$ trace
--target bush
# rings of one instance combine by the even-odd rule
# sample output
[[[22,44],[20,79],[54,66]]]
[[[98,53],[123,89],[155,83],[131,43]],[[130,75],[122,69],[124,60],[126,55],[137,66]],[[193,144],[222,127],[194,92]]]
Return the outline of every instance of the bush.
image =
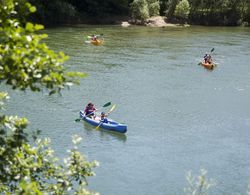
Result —
[[[174,13],[174,15],[178,18],[186,20],[188,18],[190,11],[190,6],[188,0],[184,0],[180,1],[177,5]]]
[[[158,16],[160,13],[159,14],[160,10],[160,5],[159,1],[152,1],[152,0],[148,2],[148,6],[150,18],[152,16]]]
[[[87,177],[95,175],[91,170],[99,164],[96,161],[90,162],[78,151],[76,145],[69,152],[69,156],[65,159],[63,163],[55,157],[49,143],[49,139],[42,140],[37,138],[37,134],[34,135],[35,143],[29,141],[29,137],[25,130],[29,121],[25,118],[20,118],[16,116],[7,116],[2,113],[5,101],[9,98],[7,92],[0,92],[0,194],[86,194],[94,194],[86,190],[87,181]],[[0,84],[5,83],[9,85],[14,89],[37,91],[44,89],[50,90],[50,94],[58,92],[65,87],[69,87],[74,83],[78,83],[78,78],[84,76],[84,73],[74,72],[67,72],[63,65],[64,61],[68,58],[62,52],[57,53],[49,49],[47,45],[42,41],[47,35],[38,33],[39,30],[43,29],[44,26],[26,22],[26,17],[31,13],[35,12],[36,8],[24,0],[5,0],[0,2]],[[82,139],[78,136],[73,136],[73,143],[76,144]]]
[[[149,13],[148,4],[146,0],[134,0],[131,4],[131,9],[130,7],[131,13],[132,18],[136,20],[141,20],[139,21],[143,22],[147,19],[149,18]]]
[[[186,177],[188,184],[189,185],[185,188],[184,189],[185,194],[188,195],[203,195],[207,194],[211,187],[215,185],[216,185],[215,181],[207,178],[207,171],[201,168],[200,175],[196,177],[193,176],[191,172],[188,172],[187,176]]]

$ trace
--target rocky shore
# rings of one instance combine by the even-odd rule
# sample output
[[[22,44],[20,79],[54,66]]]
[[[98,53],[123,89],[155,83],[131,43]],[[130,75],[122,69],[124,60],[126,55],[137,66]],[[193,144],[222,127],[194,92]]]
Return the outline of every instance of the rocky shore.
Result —
[[[122,27],[127,27],[131,25],[140,25],[152,27],[173,27],[182,26],[187,27],[190,25],[186,24],[177,24],[169,23],[167,22],[167,18],[162,16],[155,16],[153,17],[152,17],[142,22],[143,21],[140,21],[136,20],[138,21],[133,20],[123,21],[119,22]]]

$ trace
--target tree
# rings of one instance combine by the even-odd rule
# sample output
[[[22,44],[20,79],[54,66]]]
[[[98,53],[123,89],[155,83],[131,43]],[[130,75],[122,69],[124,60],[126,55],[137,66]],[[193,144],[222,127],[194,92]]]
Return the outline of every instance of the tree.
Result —
[[[168,0],[171,2],[168,2],[168,9],[166,11],[166,16],[170,18],[172,18],[174,14],[176,7],[177,3],[178,5],[179,0]]]
[[[160,13],[160,4],[158,0],[148,0],[148,6],[150,18],[152,16],[158,16]]]
[[[13,89],[19,89],[24,90],[29,88],[33,91],[39,91],[44,87],[50,90],[51,93],[58,92],[62,89],[70,86],[74,83],[78,83],[77,76],[78,78],[86,76],[85,74],[77,72],[66,72],[66,71],[63,65],[64,61],[69,58],[62,52],[57,53],[52,50],[50,50],[46,44],[42,43],[42,40],[48,36],[45,34],[37,34],[36,31],[43,29],[43,25],[33,24],[22,19],[21,23],[20,21],[21,16],[25,14],[27,15],[31,12],[35,12],[36,8],[28,3],[17,3],[20,1],[8,0],[2,0],[0,8],[0,32],[1,36],[0,43],[1,44],[0,51],[0,81],[12,86]]]
[[[3,113],[4,102],[9,98],[7,92],[0,92],[0,189],[1,193],[10,194],[64,194],[68,193],[85,194],[92,194],[84,188],[87,184],[86,177],[94,175],[91,169],[99,164],[95,161],[89,163],[84,156],[78,152],[76,146],[70,151],[69,156],[64,162],[56,160],[52,150],[49,146],[49,139],[41,140],[35,138],[39,135],[34,133],[34,142],[30,138],[25,132],[28,122],[27,118],[20,118],[16,116],[8,116]],[[62,52],[57,53],[49,49],[42,41],[47,35],[38,34],[38,30],[42,29],[43,26],[26,22],[26,17],[37,9],[25,0],[0,0],[0,83],[5,83],[12,86],[13,89],[39,91],[43,89],[48,89],[51,94],[58,92],[62,89],[80,81],[77,80],[86,75],[78,72],[67,72],[62,63],[68,58]],[[76,144],[82,139],[77,136],[73,136],[73,143]]]
[[[45,25],[52,25],[66,23],[73,21],[77,19],[78,13],[76,9],[71,3],[66,1],[67,0],[56,0],[52,1],[46,0],[41,1],[39,0],[30,0],[30,3],[35,6],[36,6],[37,10],[37,11],[29,17],[33,20],[31,21],[33,21],[41,23]]]
[[[190,12],[190,6],[188,0],[183,0],[179,2],[176,7],[174,14],[177,17],[185,20],[187,19]]]
[[[185,194],[190,195],[203,195],[207,194],[211,187],[217,184],[216,183],[214,180],[210,179],[207,178],[207,171],[203,169],[200,170],[200,175],[196,177],[193,176],[191,172],[188,172],[187,176],[186,177],[188,184],[188,185],[185,189],[184,187]]]
[[[250,2],[248,2],[247,9],[246,13],[244,17],[244,21],[246,21],[250,27]]]
[[[131,4],[131,8],[130,6],[131,11],[131,15],[133,19],[140,20],[142,22],[143,22],[150,17],[149,16],[148,4],[146,0],[134,0]]]
[[[198,0],[189,0],[191,9],[190,12],[189,19],[193,22],[197,24],[214,25],[234,25],[232,26],[243,24],[241,23],[247,22],[247,11],[249,4],[249,0],[219,0],[215,1],[203,0],[204,1]]]

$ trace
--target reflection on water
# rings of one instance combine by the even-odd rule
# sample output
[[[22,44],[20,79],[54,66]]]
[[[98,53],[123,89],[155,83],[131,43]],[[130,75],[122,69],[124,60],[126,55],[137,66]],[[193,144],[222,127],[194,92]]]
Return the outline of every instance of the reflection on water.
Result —
[[[103,139],[109,140],[110,139],[115,139],[121,141],[126,142],[127,138],[126,134],[124,134],[116,132],[106,130],[101,128],[97,129],[95,129],[96,127],[89,124],[83,121],[84,130],[86,130],[88,135],[90,135],[99,132],[99,136]]]

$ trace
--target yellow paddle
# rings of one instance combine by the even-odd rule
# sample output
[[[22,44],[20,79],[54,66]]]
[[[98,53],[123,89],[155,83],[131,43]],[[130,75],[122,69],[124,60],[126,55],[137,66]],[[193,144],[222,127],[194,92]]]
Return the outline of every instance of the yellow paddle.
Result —
[[[107,114],[106,116],[107,116],[115,109],[116,105],[117,104],[114,104]],[[99,125],[94,129],[98,130],[102,123],[103,125],[103,123],[104,122],[100,121]]]

